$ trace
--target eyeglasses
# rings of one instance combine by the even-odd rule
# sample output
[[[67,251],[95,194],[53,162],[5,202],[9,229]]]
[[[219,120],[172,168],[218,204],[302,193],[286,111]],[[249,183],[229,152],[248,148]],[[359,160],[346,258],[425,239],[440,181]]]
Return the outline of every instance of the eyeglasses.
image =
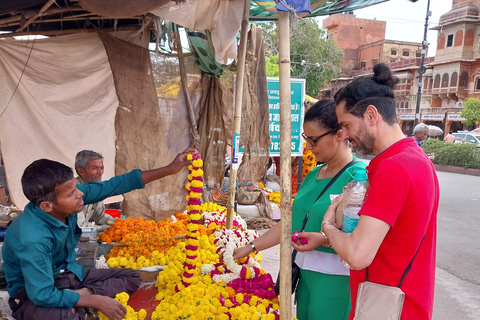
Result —
[[[336,130],[331,130],[319,136],[315,137],[308,137],[303,133],[301,133],[301,135],[305,141],[313,146],[315,146],[318,140],[323,137],[329,134],[336,132]]]

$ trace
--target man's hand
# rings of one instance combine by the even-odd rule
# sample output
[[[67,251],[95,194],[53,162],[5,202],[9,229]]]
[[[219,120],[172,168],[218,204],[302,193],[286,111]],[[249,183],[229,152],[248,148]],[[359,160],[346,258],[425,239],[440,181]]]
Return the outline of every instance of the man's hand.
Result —
[[[197,152],[196,149],[192,148],[187,148],[187,149],[177,155],[174,159],[168,166],[168,167],[171,172],[171,174],[175,174],[179,172],[181,169],[187,165],[191,164],[191,161],[187,160],[187,156],[188,154],[193,152]]]
[[[333,223],[336,223],[336,210],[344,198],[344,194],[341,194],[335,198],[330,205],[325,213],[324,217],[322,222],[327,221],[329,221]]]
[[[101,312],[107,317],[111,320],[117,320],[124,319],[126,315],[127,311],[125,307],[118,301],[106,296],[97,296],[98,302],[97,306],[95,308],[99,310]]]

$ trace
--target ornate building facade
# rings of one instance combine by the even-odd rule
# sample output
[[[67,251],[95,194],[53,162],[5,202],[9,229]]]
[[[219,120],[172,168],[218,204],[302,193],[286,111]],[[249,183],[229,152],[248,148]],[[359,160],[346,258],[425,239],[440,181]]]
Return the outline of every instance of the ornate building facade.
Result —
[[[408,134],[412,133],[416,109],[418,90],[421,90],[420,111],[420,122],[438,126],[446,132],[468,129],[462,122],[461,114],[464,100],[469,97],[480,98],[480,0],[453,0],[451,10],[441,16],[438,26],[431,28],[438,31],[436,56],[424,60],[425,71],[420,89],[418,79],[421,60],[418,53],[421,48],[421,44],[407,43],[411,45],[409,52],[415,55],[413,59],[400,59],[393,61],[391,53],[403,52],[399,44],[394,41],[382,40],[359,46],[362,51],[366,48],[382,46],[382,50],[376,52],[390,52],[390,56],[383,55],[382,62],[387,63],[400,81],[396,89],[397,111],[400,124],[404,133]],[[329,89],[324,91],[324,96],[332,96],[342,87],[357,77],[373,73],[370,66],[356,70],[345,72],[343,76],[332,80]],[[358,59],[359,63],[367,59]],[[420,47],[415,49],[416,44]]]

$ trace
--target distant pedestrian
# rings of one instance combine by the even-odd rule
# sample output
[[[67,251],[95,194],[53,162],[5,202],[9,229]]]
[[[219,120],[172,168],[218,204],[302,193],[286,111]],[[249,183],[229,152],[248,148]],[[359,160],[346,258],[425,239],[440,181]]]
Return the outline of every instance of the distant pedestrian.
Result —
[[[417,144],[421,147],[422,146],[422,142],[428,137],[428,134],[429,130],[427,125],[423,123],[420,123],[416,125],[413,131],[413,135]]]
[[[452,131],[451,131],[445,136],[444,141],[448,143],[452,143],[452,145],[455,141],[455,137],[452,133]]]

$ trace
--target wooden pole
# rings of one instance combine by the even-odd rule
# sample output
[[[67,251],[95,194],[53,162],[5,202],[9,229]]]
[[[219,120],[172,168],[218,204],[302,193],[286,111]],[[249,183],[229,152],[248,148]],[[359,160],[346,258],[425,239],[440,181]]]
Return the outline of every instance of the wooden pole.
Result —
[[[245,72],[245,63],[248,29],[248,23],[250,8],[250,0],[245,0],[243,17],[241,27],[241,35],[237,61],[237,71],[235,93],[235,106],[234,125],[233,132],[234,134],[233,141],[235,147],[237,145],[235,140],[240,140],[235,137],[239,137],[241,126],[241,119],[243,99],[244,76]],[[231,229],[233,225],[233,216],[236,188],[238,164],[234,163],[236,155],[235,149],[232,151],[233,156],[230,170],[227,209],[226,228]]]
[[[55,4],[55,0],[48,0],[46,4],[35,14],[30,17],[20,28],[15,31],[15,32],[19,32],[22,31],[29,25],[39,16],[45,12],[54,2]]]
[[[22,15],[17,15],[6,18],[0,19],[0,26],[5,26],[3,27],[14,25],[19,25],[21,20],[22,20],[23,16],[30,18],[32,16],[36,14],[36,12],[35,12],[30,11],[26,12]],[[67,12],[80,11],[84,11],[86,10],[79,6],[71,6],[68,8],[51,8],[45,11],[43,15],[48,15],[62,13]]]
[[[281,212],[281,230],[280,253],[280,294],[279,298],[280,306],[280,320],[291,320],[291,305],[291,236],[292,220],[291,215],[292,211],[291,194],[291,104],[290,81],[290,37],[289,16],[289,12],[278,12],[279,36],[279,93],[280,115],[280,174],[281,202],[280,206]]]
[[[195,118],[190,99],[189,95],[188,84],[188,80],[186,75],[185,64],[181,40],[180,32],[178,32],[178,57],[180,73],[182,87],[187,108],[187,110],[190,122],[190,132],[192,137],[193,143],[193,148],[200,148],[200,139]]]

